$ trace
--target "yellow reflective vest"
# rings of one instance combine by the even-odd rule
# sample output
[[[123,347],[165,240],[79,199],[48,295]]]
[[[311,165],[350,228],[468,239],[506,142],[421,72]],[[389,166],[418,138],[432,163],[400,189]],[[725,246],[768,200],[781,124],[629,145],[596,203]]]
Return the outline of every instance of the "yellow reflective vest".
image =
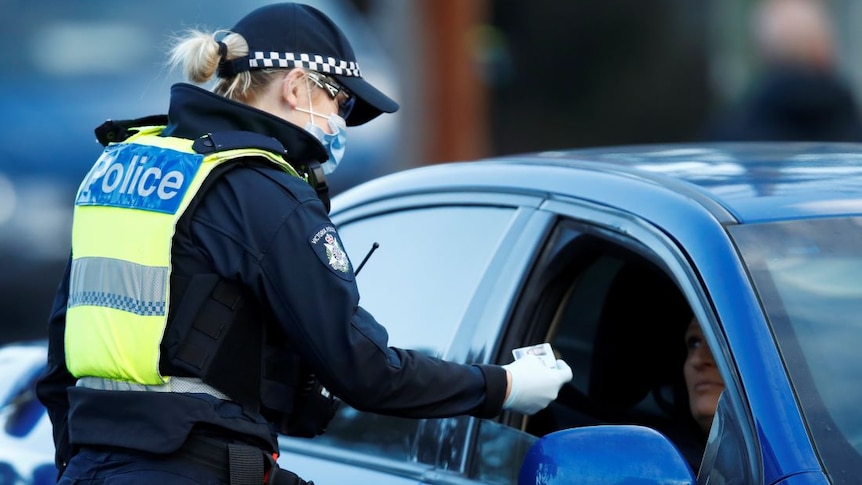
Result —
[[[235,159],[252,156],[268,160],[296,177],[300,176],[280,154],[256,148],[235,149],[202,155],[192,149],[193,140],[157,136],[164,127],[141,127],[136,134],[121,143],[108,145],[80,185],[76,198],[72,232],[72,257],[69,296],[66,315],[65,350],[67,368],[75,377],[92,376],[149,385],[162,385],[170,378],[159,373],[160,345],[166,327],[169,305],[171,266],[171,245],[177,222],[214,168]]]

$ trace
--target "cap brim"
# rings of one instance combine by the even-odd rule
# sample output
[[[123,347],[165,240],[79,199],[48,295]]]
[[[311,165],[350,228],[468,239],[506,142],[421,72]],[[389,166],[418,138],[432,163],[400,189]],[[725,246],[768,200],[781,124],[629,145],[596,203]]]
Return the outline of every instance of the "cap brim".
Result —
[[[393,113],[399,109],[398,103],[391,99],[362,78],[348,76],[330,75],[351,92],[356,98],[355,104],[350,114],[346,120],[347,126],[356,126],[361,125],[375,118],[383,113]]]

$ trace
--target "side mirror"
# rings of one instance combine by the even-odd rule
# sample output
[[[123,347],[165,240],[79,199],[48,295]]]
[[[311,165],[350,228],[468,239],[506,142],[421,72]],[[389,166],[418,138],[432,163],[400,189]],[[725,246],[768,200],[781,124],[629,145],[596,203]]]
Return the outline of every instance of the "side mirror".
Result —
[[[518,485],[567,485],[588,483],[592,485],[634,483],[641,485],[656,484],[695,484],[695,478],[689,466],[677,448],[663,435],[649,428],[632,425],[602,425],[563,430],[548,434],[530,448],[520,470]]]

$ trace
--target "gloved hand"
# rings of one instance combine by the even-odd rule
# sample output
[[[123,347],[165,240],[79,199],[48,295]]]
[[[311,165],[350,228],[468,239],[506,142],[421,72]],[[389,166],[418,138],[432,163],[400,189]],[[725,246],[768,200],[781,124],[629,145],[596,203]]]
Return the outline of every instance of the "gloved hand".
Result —
[[[503,408],[531,415],[546,407],[549,403],[557,398],[559,390],[563,384],[572,380],[573,376],[571,368],[561,359],[556,360],[557,368],[547,367],[538,356],[528,355],[511,363],[502,366],[511,375],[511,384],[508,396],[504,403]]]

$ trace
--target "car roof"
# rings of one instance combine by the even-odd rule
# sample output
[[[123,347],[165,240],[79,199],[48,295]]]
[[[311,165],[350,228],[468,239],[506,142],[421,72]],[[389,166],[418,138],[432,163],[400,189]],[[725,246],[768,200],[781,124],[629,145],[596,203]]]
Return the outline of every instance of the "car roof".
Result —
[[[544,193],[546,197],[571,196],[636,212],[649,211],[651,206],[667,211],[678,205],[700,205],[722,223],[749,223],[815,217],[862,215],[862,144],[850,143],[747,143],[672,144],[637,145],[541,152],[490,158],[471,162],[451,163],[419,168],[391,175],[354,188],[333,200],[333,210],[381,198],[412,193],[464,190],[534,193]]]

